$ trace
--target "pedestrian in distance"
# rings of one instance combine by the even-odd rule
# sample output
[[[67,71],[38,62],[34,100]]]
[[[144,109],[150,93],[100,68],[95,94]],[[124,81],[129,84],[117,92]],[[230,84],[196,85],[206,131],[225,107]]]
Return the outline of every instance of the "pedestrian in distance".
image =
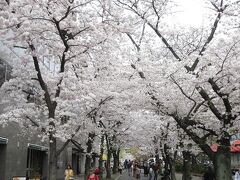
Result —
[[[149,179],[147,180],[153,180],[154,178],[154,172],[153,167],[154,166],[150,165],[149,172]]]
[[[95,175],[100,175],[102,172],[101,168],[99,166],[96,170],[95,168],[95,173],[94,171]]]
[[[132,167],[133,171],[133,177],[137,178],[136,177],[136,173],[137,165],[136,163],[132,166],[133,168]]]
[[[119,165],[118,170],[120,174],[122,174],[123,166],[120,162]]]
[[[129,160],[127,167],[128,169],[128,174],[130,177],[132,166],[132,162]]]
[[[67,165],[67,167],[65,171],[65,180],[73,180],[74,179],[73,176],[74,176],[73,171],[70,165]]]
[[[140,179],[140,172],[141,174],[140,168],[137,164],[136,166],[136,173],[135,171],[136,175],[136,179]]]
[[[240,169],[236,171],[234,176],[234,180],[240,180]]]
[[[210,166],[209,166],[203,176],[203,180],[216,180],[215,177],[213,170]]]
[[[156,165],[155,163],[153,167],[154,173],[154,180],[157,180],[159,170],[159,166],[157,162]]]
[[[145,177],[148,176],[149,171],[148,173],[148,171],[149,169],[146,163],[145,162],[143,166],[144,174]]]
[[[128,161],[129,160],[125,159],[124,164],[124,169],[128,169]]]
[[[90,169],[89,174],[87,178],[87,180],[99,180],[99,177],[95,174],[95,170],[94,169]]]

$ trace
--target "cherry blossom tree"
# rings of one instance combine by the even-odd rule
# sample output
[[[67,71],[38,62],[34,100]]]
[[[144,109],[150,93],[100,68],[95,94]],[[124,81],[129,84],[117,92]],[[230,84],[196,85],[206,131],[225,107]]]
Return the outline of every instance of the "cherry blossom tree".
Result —
[[[162,42],[168,51],[163,61],[159,62],[161,70],[162,80],[158,82],[150,83],[151,91],[147,92],[160,111],[164,114],[173,117],[177,123],[186,133],[209,157],[214,163],[216,175],[216,179],[231,179],[230,162],[230,154],[229,150],[231,133],[235,131],[237,126],[232,125],[238,122],[239,116],[239,111],[233,109],[238,109],[234,101],[231,97],[236,97],[238,91],[235,87],[230,90],[225,93],[221,93],[225,88],[229,87],[229,83],[236,84],[235,80],[236,75],[222,72],[222,69],[227,69],[234,72],[233,67],[228,66],[225,62],[235,62],[238,56],[236,54],[238,48],[235,40],[232,44],[233,39],[239,39],[232,33],[226,35],[226,31],[235,31],[232,29],[236,24],[238,17],[234,16],[234,23],[228,21],[233,19],[231,15],[237,12],[239,8],[239,1],[209,1],[212,11],[210,12],[210,23],[206,25],[202,28],[202,32],[192,31],[185,32],[183,27],[180,32],[175,29],[173,34],[167,27],[167,23],[163,20],[167,13],[167,7],[171,6],[168,1],[142,1],[118,0],[119,6],[123,6],[127,10],[131,12],[141,20],[146,23],[159,40],[152,44],[152,51],[159,51],[163,53],[166,52],[156,48],[157,43]],[[208,140],[212,136],[216,138],[219,145],[217,153],[213,153],[210,147]],[[223,42],[223,39],[229,39],[231,43],[220,48],[218,44]],[[225,164],[220,162],[224,159]],[[214,51],[218,52],[213,56]],[[171,88],[174,84],[175,89]],[[213,15],[216,19],[212,19]],[[223,52],[219,52],[221,48]],[[230,59],[232,53],[234,54]]]
[[[48,179],[52,180],[56,178],[57,149],[57,139],[67,140],[89,124],[86,120],[86,114],[94,104],[95,98],[94,94],[90,93],[89,85],[94,77],[95,65],[91,54],[94,54],[94,48],[103,43],[106,38],[101,19],[98,14],[101,7],[97,1],[81,1],[77,0],[71,1],[66,0],[56,1],[25,1],[13,0],[1,5],[1,36],[9,36],[6,41],[10,46],[14,46],[22,49],[20,54],[21,58],[17,65],[13,67],[12,79],[5,83],[1,89],[5,94],[6,99],[13,101],[15,105],[10,107],[1,117],[3,123],[10,120],[19,123],[22,127],[26,124],[30,124],[29,128],[32,127],[41,131],[43,139],[48,139],[49,145],[49,154]]]

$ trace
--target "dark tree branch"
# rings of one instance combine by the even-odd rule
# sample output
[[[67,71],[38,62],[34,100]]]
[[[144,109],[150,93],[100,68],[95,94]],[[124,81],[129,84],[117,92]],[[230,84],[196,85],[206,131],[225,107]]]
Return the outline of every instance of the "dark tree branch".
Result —
[[[221,93],[221,90],[213,79],[214,78],[209,78],[208,82],[211,84],[212,88],[217,95],[222,99],[225,106],[226,110],[227,113],[231,113],[232,109],[231,105],[228,98],[229,96],[229,94]]]
[[[65,15],[57,22],[60,22],[65,19],[67,18],[71,11],[71,6],[68,6],[67,11],[66,10]]]
[[[42,77],[41,71],[39,65],[37,56],[35,55],[33,55],[32,58],[33,58],[35,70],[37,71],[37,75],[38,81],[40,85],[42,90],[44,91],[44,95],[46,103],[49,109],[53,108],[52,107],[52,103],[51,98],[49,92],[47,88],[47,86],[44,81]],[[35,48],[33,44],[29,44],[29,46],[30,48],[33,53],[34,54],[35,52]]]
[[[154,31],[157,35],[162,41],[165,45],[170,51],[172,54],[177,60],[178,61],[182,61],[182,60],[178,55],[177,53],[173,48],[168,42],[167,40],[160,32],[157,28],[158,27],[154,27],[151,23],[147,21],[147,23]]]
[[[173,116],[173,117],[176,121],[178,125],[179,125],[181,129],[182,128],[189,137],[191,137],[194,142],[203,150],[203,153],[204,151],[213,162],[214,158],[214,153],[211,149],[210,146],[204,141],[206,140],[204,136],[204,138],[200,138],[197,134],[193,132],[189,129],[187,124],[183,123],[181,118],[179,118],[176,114],[174,115]]]
[[[221,114],[216,107],[212,101],[212,100],[208,95],[204,89],[200,87],[197,87],[197,89],[202,98],[206,101],[213,114],[220,120],[222,120],[222,116]]]
[[[28,116],[25,117],[29,120],[30,120],[30,121],[34,126],[39,128],[40,126],[38,123]],[[41,132],[44,132],[42,133],[46,132],[46,129],[42,127],[41,130]]]

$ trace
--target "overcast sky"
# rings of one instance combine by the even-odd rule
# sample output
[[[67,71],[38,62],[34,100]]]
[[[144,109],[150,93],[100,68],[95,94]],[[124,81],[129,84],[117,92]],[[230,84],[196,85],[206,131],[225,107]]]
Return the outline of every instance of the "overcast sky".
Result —
[[[206,6],[203,0],[174,0],[179,5],[178,10],[179,11],[174,17],[172,20],[173,21],[180,24],[187,25],[200,26],[203,22],[203,17],[205,9],[204,7]]]

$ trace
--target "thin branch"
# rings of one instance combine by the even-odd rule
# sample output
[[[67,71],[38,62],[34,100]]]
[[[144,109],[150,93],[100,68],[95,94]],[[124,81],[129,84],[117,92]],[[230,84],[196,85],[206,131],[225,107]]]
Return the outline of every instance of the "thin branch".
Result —
[[[25,117],[29,120],[30,120],[33,125],[37,127],[40,127],[40,125],[28,116]]]
[[[156,26],[155,26],[151,23],[145,18],[144,14],[141,14],[131,6],[119,0],[118,1],[119,3],[127,7],[128,7],[128,9],[135,13],[137,15],[149,25],[154,31],[162,41],[165,45],[170,51],[175,58],[179,61],[182,61],[182,59],[181,59],[173,48],[171,45],[170,47],[170,45],[166,39],[160,32],[157,28]]]
[[[238,41],[234,43],[228,50],[223,60],[220,58],[218,54],[216,54],[217,57],[223,61],[221,67],[221,69],[215,74],[217,75],[221,72],[223,71],[224,65],[226,61],[229,57],[230,52],[231,52],[236,45],[236,44],[240,42],[240,41]]]
[[[39,128],[40,126],[38,123],[28,116],[25,117],[29,120],[30,120],[30,121],[34,126]],[[41,132],[44,132],[42,133],[46,132],[46,129],[42,127],[41,130]]]
[[[152,5],[154,12],[157,17],[157,21],[155,27],[156,25],[157,30],[158,28],[160,17],[158,13],[157,9],[155,5],[155,0],[152,0]]]
[[[222,13],[223,13],[225,9],[223,8],[218,8],[218,13],[216,18],[214,22],[210,33],[207,39],[199,53],[197,58],[195,60],[191,67],[187,66],[184,67],[188,70],[186,71],[194,71],[196,68],[200,60],[200,57],[202,57],[207,48],[208,44],[212,41],[216,31],[219,23],[221,19],[222,15]]]
[[[131,33],[126,33],[129,38],[132,42],[136,48],[138,52],[140,51],[140,47],[133,38],[130,34]]]
[[[80,34],[81,33],[91,28],[89,27],[85,27],[85,28],[79,31],[74,34],[73,33],[73,38]]]
[[[172,79],[173,83],[177,85],[181,92],[187,99],[191,100],[194,104],[190,110],[187,116],[188,118],[194,109],[197,103],[196,102],[193,98],[190,97],[192,96],[187,95],[182,88],[176,81],[172,75],[170,75],[171,79]]]

